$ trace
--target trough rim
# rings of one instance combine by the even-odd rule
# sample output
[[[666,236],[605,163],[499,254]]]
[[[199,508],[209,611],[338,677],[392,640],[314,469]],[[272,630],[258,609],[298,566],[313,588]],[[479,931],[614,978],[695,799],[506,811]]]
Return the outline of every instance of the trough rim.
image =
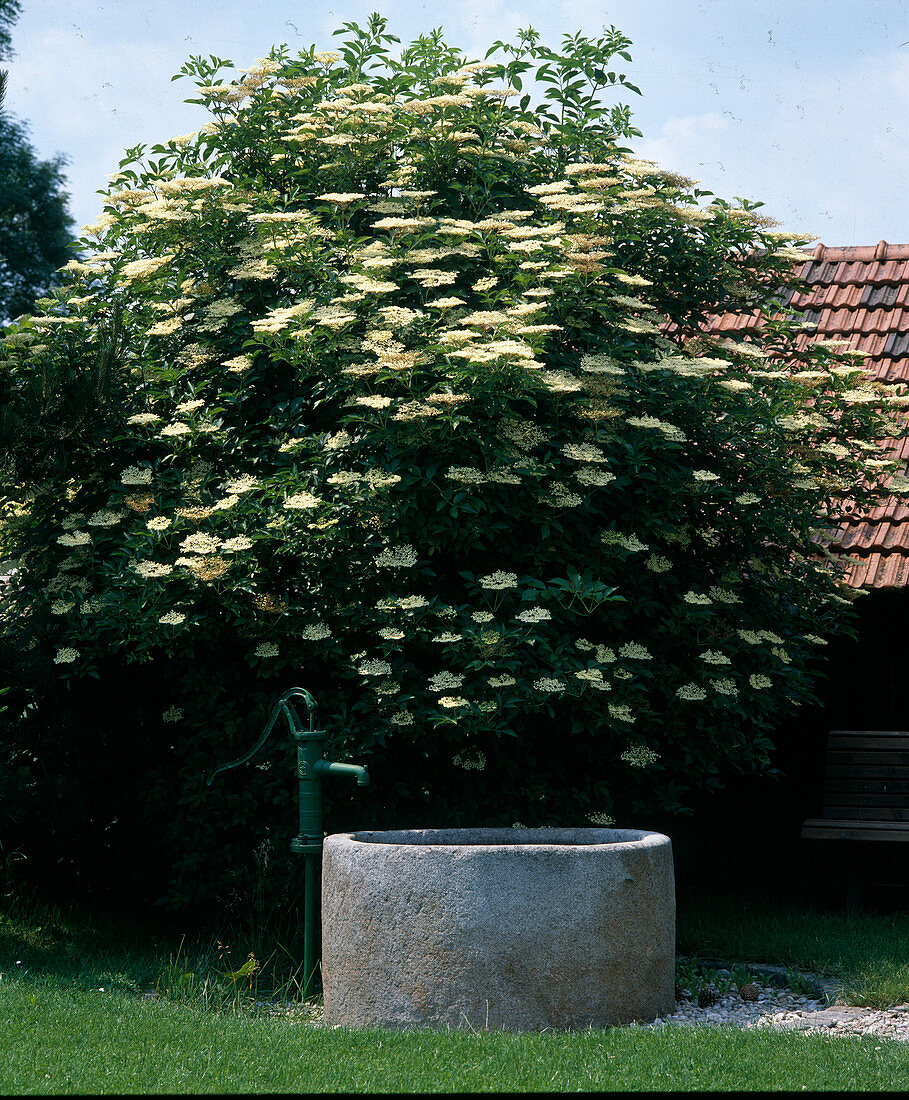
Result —
[[[616,852],[671,845],[671,839],[665,834],[651,830],[598,827],[543,827],[539,828],[473,827],[469,828],[372,830],[333,834],[325,838],[324,844],[361,849],[394,848],[402,850],[426,849],[460,851],[540,851]],[[478,836],[475,840],[432,839],[433,835],[449,836],[457,833]],[[406,840],[396,839],[404,836],[421,838]],[[480,839],[479,834],[487,834],[487,839]],[[575,839],[568,839],[565,834],[571,834]]]

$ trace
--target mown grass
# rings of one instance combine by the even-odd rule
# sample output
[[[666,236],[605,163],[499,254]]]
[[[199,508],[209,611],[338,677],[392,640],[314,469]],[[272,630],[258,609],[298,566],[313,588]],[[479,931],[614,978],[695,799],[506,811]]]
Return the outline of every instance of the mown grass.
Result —
[[[828,911],[792,904],[728,897],[713,897],[701,903],[679,905],[677,950],[684,955],[719,958],[751,963],[767,963],[816,972],[839,980],[844,998],[852,1004],[878,1008],[909,1003],[909,913],[882,914],[867,912],[851,915],[841,910]]]
[[[895,1042],[717,1029],[616,1029],[547,1034],[349,1031],[205,1010],[189,1005],[143,1002],[125,994],[42,987],[14,979],[0,993],[0,1091],[45,1093],[374,1092],[517,1092],[721,1090],[894,1090],[904,1088],[909,1070],[909,1046]]]
[[[0,1093],[53,1093],[438,1092],[865,1090],[904,1089],[909,1075],[909,1043],[863,1038],[722,1029],[616,1029],[536,1034],[454,1031],[380,1032],[325,1028],[304,1017],[270,1017],[254,1005],[262,997],[292,997],[299,987],[295,961],[275,959],[269,974],[236,975],[251,946],[236,939],[228,955],[223,937],[173,938],[75,913],[19,904],[0,916]],[[790,906],[705,898],[679,911],[679,951],[743,962],[763,962],[820,971],[848,982],[858,1003],[906,1001],[905,945],[909,922],[903,917],[865,915],[855,918]]]

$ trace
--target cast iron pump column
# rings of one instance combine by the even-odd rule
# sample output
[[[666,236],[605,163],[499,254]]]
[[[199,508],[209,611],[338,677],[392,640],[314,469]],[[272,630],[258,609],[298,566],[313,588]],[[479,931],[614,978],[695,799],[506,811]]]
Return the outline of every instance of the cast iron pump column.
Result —
[[[319,919],[318,894],[323,835],[322,775],[351,775],[356,777],[358,786],[369,785],[369,777],[366,767],[359,765],[329,762],[321,758],[326,732],[315,728],[316,702],[307,690],[300,688],[291,688],[278,699],[263,733],[250,751],[239,759],[218,766],[207,780],[208,786],[220,772],[236,767],[250,760],[266,742],[280,714],[285,714],[297,747],[296,772],[298,783],[299,833],[290,841],[290,850],[305,857],[304,904],[304,996],[309,996],[313,991],[316,967],[320,952],[317,946],[317,934]],[[304,730],[296,710],[290,700],[295,697],[303,698],[307,709],[310,728]]]

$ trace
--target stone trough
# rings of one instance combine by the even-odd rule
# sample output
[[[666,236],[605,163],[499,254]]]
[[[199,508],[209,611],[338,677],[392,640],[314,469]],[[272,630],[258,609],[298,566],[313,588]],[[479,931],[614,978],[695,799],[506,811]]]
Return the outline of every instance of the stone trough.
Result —
[[[541,1030],[608,1026],[651,1020],[674,1010],[675,900],[670,838],[655,832],[601,828],[478,828],[351,833],[328,836],[323,844],[322,957],[325,1022],[358,1028],[411,1027]]]

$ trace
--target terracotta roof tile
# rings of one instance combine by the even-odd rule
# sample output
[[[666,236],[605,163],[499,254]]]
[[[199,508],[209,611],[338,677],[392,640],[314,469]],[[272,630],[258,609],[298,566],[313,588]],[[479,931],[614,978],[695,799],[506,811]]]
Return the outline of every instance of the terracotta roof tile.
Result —
[[[897,440],[891,439],[886,441],[887,446],[894,456],[904,460],[909,461],[909,439]]]
[[[909,282],[899,284],[874,285],[870,283],[849,285],[831,284],[819,284],[806,290],[793,293],[789,304],[794,308],[799,310],[835,307],[841,309],[886,309],[909,306]]]
[[[845,308],[817,310],[808,308],[804,312],[805,320],[816,325],[818,335],[844,334],[858,331],[864,334],[875,334],[904,333],[909,332],[909,310],[898,308],[888,310],[882,309],[869,310],[864,308],[854,309]]]
[[[796,338],[796,346],[801,350],[816,340],[841,339],[866,355],[864,366],[870,377],[884,382],[909,381],[909,244],[894,245],[881,240],[877,245],[840,247],[817,246],[795,271],[805,286],[789,295],[788,306],[817,328]],[[846,564],[846,582],[857,588],[909,588],[909,503],[891,498],[860,513],[854,505],[843,504],[844,520],[834,529],[827,530],[818,540],[835,552],[842,552],[841,564]],[[763,317],[753,312],[725,313],[711,319],[706,328],[712,334],[738,336],[760,329]],[[909,466],[909,440],[889,441],[890,448]]]
[[[874,553],[865,557],[846,560],[841,564],[846,564],[845,580],[853,587],[878,588],[905,588],[909,583],[909,556],[900,553],[886,554]]]
[[[882,552],[896,549],[909,550],[909,523],[883,523],[862,522],[853,524],[845,524],[837,530],[829,540],[825,540],[826,545],[832,550],[864,554],[873,551]]]
[[[837,285],[842,286],[855,285],[902,284],[909,278],[909,258],[884,262],[827,262],[807,264],[799,270],[799,276],[810,286],[819,285]]]

